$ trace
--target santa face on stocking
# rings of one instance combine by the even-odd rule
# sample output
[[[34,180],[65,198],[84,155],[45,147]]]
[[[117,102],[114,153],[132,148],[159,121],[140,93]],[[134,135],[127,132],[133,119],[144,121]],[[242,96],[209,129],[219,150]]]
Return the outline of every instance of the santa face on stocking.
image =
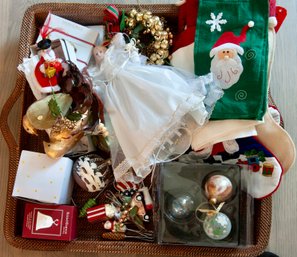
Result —
[[[254,24],[252,21],[248,23],[248,25],[244,26],[239,36],[235,36],[233,32],[224,32],[214,45],[210,53],[210,57],[213,58],[211,62],[211,69],[210,69],[214,76],[214,79],[218,81],[222,89],[227,89],[229,88],[238,82],[243,71],[242,63],[239,55],[243,55],[244,51],[240,44],[246,40],[246,33],[248,29],[254,26]]]
[[[214,75],[214,77],[219,83],[222,89],[227,89],[229,88],[236,83],[237,83],[243,70],[243,66],[242,65],[241,60],[236,50],[231,48],[225,48],[227,49],[220,50],[213,58],[211,62],[211,71]]]

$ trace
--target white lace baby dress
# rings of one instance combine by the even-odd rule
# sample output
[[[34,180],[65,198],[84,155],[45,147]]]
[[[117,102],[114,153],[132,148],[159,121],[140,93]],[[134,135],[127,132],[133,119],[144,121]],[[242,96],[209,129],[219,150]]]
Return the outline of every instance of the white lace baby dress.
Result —
[[[114,37],[100,66],[91,72],[95,87],[100,87],[104,104],[110,120],[115,137],[111,136],[110,141],[117,140],[120,148],[117,153],[111,150],[115,178],[117,180],[125,175],[131,167],[137,176],[143,179],[151,172],[150,166],[169,159],[185,152],[190,146],[192,132],[198,126],[202,126],[208,118],[209,114],[204,103],[208,91],[206,87],[213,87],[216,93],[209,94],[213,100],[208,99],[209,104],[213,105],[223,94],[214,83],[210,75],[193,78],[194,74],[188,77],[180,71],[171,67],[151,65],[144,64],[140,55],[133,41],[126,45],[123,34],[117,33]]]

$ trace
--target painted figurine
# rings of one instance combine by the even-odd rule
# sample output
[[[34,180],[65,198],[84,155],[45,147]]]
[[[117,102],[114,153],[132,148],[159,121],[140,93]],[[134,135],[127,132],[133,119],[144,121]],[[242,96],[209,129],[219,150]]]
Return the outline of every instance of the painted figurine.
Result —
[[[87,209],[87,218],[90,223],[104,221],[111,219],[112,219],[119,215],[120,212],[119,211],[114,205],[110,204],[100,204],[100,205]]]
[[[41,57],[35,68],[34,73],[37,80],[39,84],[41,93],[50,93],[53,91],[55,92],[60,90],[59,83],[60,72],[64,71],[63,70],[62,63],[61,59],[57,58],[54,52],[51,48],[51,39],[43,39],[37,43],[39,50],[38,55]]]

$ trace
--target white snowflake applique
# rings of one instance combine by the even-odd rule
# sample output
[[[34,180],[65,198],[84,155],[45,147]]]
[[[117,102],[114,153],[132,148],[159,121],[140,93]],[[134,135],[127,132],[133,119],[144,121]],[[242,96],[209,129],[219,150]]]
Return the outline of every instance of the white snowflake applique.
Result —
[[[83,158],[85,159],[79,159],[78,164],[80,168],[77,173],[81,178],[90,192],[94,192],[98,191],[104,187],[105,185],[103,178],[104,175],[101,172],[97,171],[98,167],[96,163],[92,162],[88,157]]]
[[[227,20],[226,19],[222,19],[223,15],[223,13],[222,12],[217,15],[217,16],[213,13],[210,14],[211,20],[207,20],[206,23],[206,24],[211,25],[210,30],[212,32],[214,32],[216,30],[220,32],[221,32],[221,26],[222,24],[226,24],[227,22]]]

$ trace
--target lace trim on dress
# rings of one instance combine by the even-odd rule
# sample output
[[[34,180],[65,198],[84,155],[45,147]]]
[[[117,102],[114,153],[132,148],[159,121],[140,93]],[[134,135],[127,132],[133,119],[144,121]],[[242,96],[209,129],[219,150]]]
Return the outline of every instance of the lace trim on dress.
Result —
[[[204,96],[203,98],[199,92],[195,93],[192,93],[184,103],[180,104],[171,118],[167,125],[161,128],[155,135],[150,143],[151,144],[146,145],[138,157],[130,160],[126,159],[121,162],[118,166],[114,168],[114,172],[118,178],[124,175],[132,166],[137,176],[144,178],[150,173],[150,166],[158,162],[164,162],[167,160],[158,160],[158,156],[153,155],[159,152],[159,148],[164,146],[165,143],[171,139],[173,135],[177,133],[178,130],[186,127],[186,123],[182,120],[184,116],[188,113],[199,110],[200,114],[204,112],[203,118],[199,121],[199,125],[202,126],[207,118],[208,114],[205,110],[203,102]],[[185,152],[190,146],[191,139],[189,140],[189,144],[183,148]]]

